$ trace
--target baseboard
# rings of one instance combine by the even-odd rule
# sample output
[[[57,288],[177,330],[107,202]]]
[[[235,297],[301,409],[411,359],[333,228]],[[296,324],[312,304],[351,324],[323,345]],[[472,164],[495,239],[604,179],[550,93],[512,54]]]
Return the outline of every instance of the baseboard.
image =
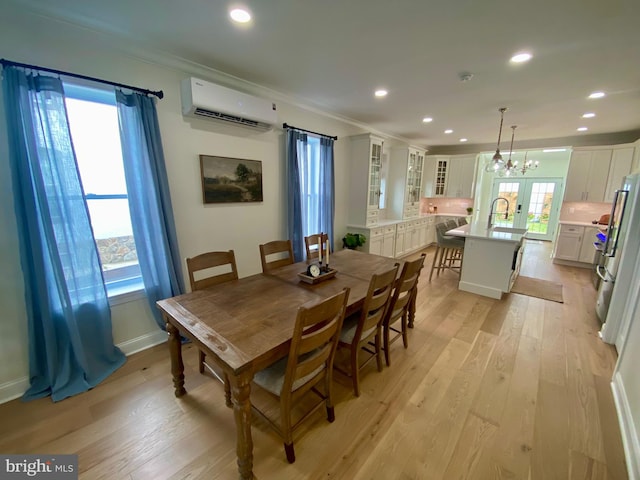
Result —
[[[465,291],[476,294],[496,299],[501,299],[503,292],[499,289],[486,286],[463,281],[459,281],[459,289]]]
[[[167,332],[159,329],[157,331],[143,335],[144,336],[137,337],[118,344],[117,345],[123,352],[127,356],[137,353],[167,341]]]
[[[611,386],[618,416],[624,448],[629,480],[640,480],[640,440],[634,424],[631,408],[628,402],[623,382],[619,373],[615,373]]]
[[[29,377],[23,377],[16,380],[11,381],[0,384],[0,404],[8,402],[22,396],[24,392],[28,389],[29,385]]]
[[[117,345],[123,352],[127,356],[129,356],[167,341],[167,332],[158,329],[158,331],[147,334],[121,343]],[[29,377],[24,377],[18,379],[0,384],[0,404],[8,402],[22,396],[29,386]]]

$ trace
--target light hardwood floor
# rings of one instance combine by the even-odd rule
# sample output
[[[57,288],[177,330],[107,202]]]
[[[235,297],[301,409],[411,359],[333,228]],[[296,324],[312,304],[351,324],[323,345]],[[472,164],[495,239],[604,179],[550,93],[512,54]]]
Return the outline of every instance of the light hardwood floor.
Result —
[[[321,410],[295,434],[296,464],[287,464],[281,442],[264,423],[254,422],[254,474],[260,479],[564,479],[627,479],[627,474],[616,414],[609,384],[617,356],[614,349],[598,340],[599,323],[594,313],[595,293],[587,270],[551,265],[549,243],[528,242],[521,274],[561,282],[564,286],[564,304],[510,293],[499,301],[456,290],[457,276],[449,271],[427,282],[433,252],[431,248],[420,280],[415,328],[410,331],[408,351],[398,341],[392,345],[392,365],[378,374],[374,363],[362,373],[362,397],[354,398],[349,381],[336,374],[336,422],[328,424]],[[94,390],[56,404],[47,399],[24,403],[17,400],[0,406],[0,453],[78,453],[81,479],[233,479],[237,477],[233,413],[225,406],[222,384],[197,372],[197,349],[185,346],[186,397],[175,399],[165,344],[130,357],[126,365]]]

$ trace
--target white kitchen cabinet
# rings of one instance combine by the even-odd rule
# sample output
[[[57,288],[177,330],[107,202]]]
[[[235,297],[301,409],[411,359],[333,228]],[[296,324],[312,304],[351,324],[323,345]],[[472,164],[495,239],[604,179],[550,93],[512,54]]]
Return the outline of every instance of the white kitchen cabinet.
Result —
[[[565,189],[564,201],[571,202],[604,202],[607,188],[607,180],[613,151],[611,148],[597,149],[579,149],[577,148],[573,150],[567,175],[567,181]]]
[[[349,224],[363,226],[372,226],[378,224],[380,192],[380,186],[382,170],[382,159],[384,142],[382,138],[369,134],[364,134],[350,137],[351,145],[349,203]]]
[[[397,224],[395,247],[395,257],[403,256],[408,249],[408,244],[406,236],[406,225],[404,222]]]
[[[424,177],[424,196],[429,197],[441,197],[445,195],[446,190],[449,156],[434,155],[434,156],[425,156]]]
[[[436,232],[435,228],[436,222],[436,216],[425,217],[426,227],[425,240],[423,245],[427,246],[432,244],[436,242]]]
[[[476,155],[459,155],[457,156],[451,156],[448,161],[446,167],[446,184],[444,196],[448,197],[463,198],[472,198],[474,194],[474,185],[476,170]]]
[[[589,264],[593,264],[595,254],[595,250],[594,243],[596,240],[596,235],[598,231],[598,227],[589,227],[585,226],[580,249],[578,260],[580,262]]]
[[[388,207],[392,217],[399,219],[409,219],[419,217],[420,213],[420,199],[422,195],[423,170],[425,154],[424,150],[409,146],[409,147],[394,148],[391,152],[391,159],[389,167],[389,174],[387,179],[389,190],[389,203]]]
[[[393,224],[371,227],[366,227],[348,226],[348,231],[352,233],[359,233],[365,235],[367,240],[365,244],[360,249],[365,252],[394,258],[395,254],[396,224],[394,222]]]
[[[609,203],[614,201],[615,191],[621,188],[624,177],[628,175],[631,171],[635,147],[629,147],[617,148],[616,146],[613,150],[611,161],[608,174],[607,186],[604,201]]]
[[[584,227],[581,226],[561,224],[556,241],[553,258],[556,259],[574,261],[578,261],[582,245],[582,241],[584,234]]]

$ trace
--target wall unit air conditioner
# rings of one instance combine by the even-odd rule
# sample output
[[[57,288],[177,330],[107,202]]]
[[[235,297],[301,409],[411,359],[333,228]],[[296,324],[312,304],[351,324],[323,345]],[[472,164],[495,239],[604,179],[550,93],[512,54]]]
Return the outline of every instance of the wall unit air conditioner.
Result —
[[[205,118],[238,125],[264,131],[272,129],[277,120],[276,104],[270,101],[192,77],[184,79],[181,83],[181,90],[183,115]]]

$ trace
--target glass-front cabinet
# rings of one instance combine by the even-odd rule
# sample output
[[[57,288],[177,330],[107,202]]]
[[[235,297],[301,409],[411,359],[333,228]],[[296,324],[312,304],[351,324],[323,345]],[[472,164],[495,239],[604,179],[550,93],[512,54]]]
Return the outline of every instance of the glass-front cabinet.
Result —
[[[350,137],[351,147],[349,193],[349,225],[356,226],[376,226],[379,219],[379,207],[382,190],[384,139],[371,134],[363,134]]]
[[[390,206],[392,218],[401,219],[409,219],[418,217],[420,214],[420,199],[422,195],[423,172],[425,156],[425,151],[411,146],[392,149],[391,162],[389,172],[389,177],[390,187],[392,191],[391,205]]]

